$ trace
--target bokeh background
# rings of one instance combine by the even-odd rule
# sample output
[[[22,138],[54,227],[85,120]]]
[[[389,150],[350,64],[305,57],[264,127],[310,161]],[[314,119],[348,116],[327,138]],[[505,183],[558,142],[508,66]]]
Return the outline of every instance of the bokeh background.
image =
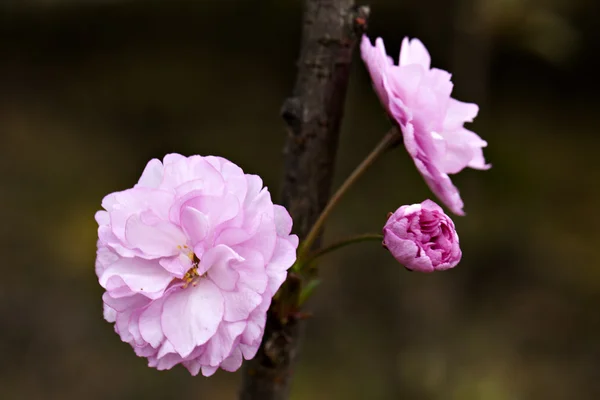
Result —
[[[453,178],[465,200],[467,216],[455,218],[465,257],[458,268],[431,276],[407,272],[377,245],[369,242],[327,257],[322,266],[323,284],[308,306],[315,314],[308,326],[293,390],[293,399],[427,399],[436,400],[599,399],[600,395],[600,167],[597,161],[600,143],[599,2],[588,0],[371,0],[370,36],[383,36],[391,54],[397,56],[402,36],[419,37],[431,50],[434,66],[453,72],[456,98],[481,104],[480,115],[471,127],[490,143],[484,154],[494,167],[486,172],[466,170]],[[162,373],[147,367],[101,317],[101,291],[94,273],[96,226],[93,216],[105,194],[132,186],[148,160],[170,152],[224,156],[261,177],[277,195],[282,175],[285,128],[279,116],[280,106],[293,87],[301,24],[301,0],[142,1],[5,0],[0,3],[0,240],[2,252],[0,291],[0,399],[234,399],[241,374],[220,371],[213,378],[192,377],[181,367]],[[399,148],[376,165],[349,194],[327,228],[326,239],[381,229],[388,211],[432,196],[404,150]],[[352,72],[338,156],[336,186],[344,178],[389,127],[358,54]]]

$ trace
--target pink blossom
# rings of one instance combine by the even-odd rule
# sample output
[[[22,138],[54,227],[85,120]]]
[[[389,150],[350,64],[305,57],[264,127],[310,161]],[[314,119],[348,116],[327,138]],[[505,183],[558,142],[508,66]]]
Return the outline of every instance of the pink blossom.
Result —
[[[137,355],[147,358],[150,366],[163,371],[181,363],[195,376],[201,369],[204,376],[211,376],[219,367],[228,371],[238,370],[243,359],[253,359],[261,342],[268,310],[272,297],[286,278],[288,268],[295,262],[298,237],[291,234],[292,220],[285,208],[273,204],[269,193],[258,176],[245,174],[238,166],[223,158],[169,154],[161,161],[154,159],[148,163],[139,181],[133,188],[107,195],[102,202],[104,210],[96,213],[99,237],[96,264],[96,273],[103,288],[104,314],[106,320],[113,323],[122,340],[132,345]]]
[[[466,167],[484,170],[491,167],[485,163],[482,148],[488,144],[476,134],[464,128],[464,123],[473,121],[478,112],[478,105],[457,101],[450,96],[453,87],[450,74],[446,71],[430,67],[430,56],[424,45],[417,39],[403,38],[398,65],[387,55],[382,39],[377,37],[374,47],[368,38],[363,36],[361,46],[362,57],[370,73],[374,88],[381,102],[389,114],[401,128],[405,147],[433,193],[453,212],[458,215],[464,215],[462,198],[448,175],[459,172]]]
[[[384,239],[383,243],[396,259],[408,269],[423,272],[430,272],[449,269],[457,265],[462,255],[459,244],[459,239],[453,221],[445,214],[440,206],[430,200],[425,200],[423,203],[403,206],[396,210],[389,218],[383,229]]]

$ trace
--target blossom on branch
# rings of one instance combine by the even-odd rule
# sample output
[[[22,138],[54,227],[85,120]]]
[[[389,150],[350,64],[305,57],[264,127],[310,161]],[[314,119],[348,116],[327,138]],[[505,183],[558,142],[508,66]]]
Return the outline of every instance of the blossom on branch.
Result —
[[[485,162],[482,149],[488,144],[476,134],[464,128],[464,123],[473,121],[478,112],[477,104],[459,102],[450,96],[453,88],[450,73],[440,69],[430,68],[431,58],[425,46],[417,39],[403,38],[398,65],[387,55],[382,38],[377,38],[374,47],[367,37],[363,36],[361,46],[362,57],[369,71],[375,91],[390,117],[398,124],[402,132],[405,148],[411,156],[417,168],[432,191],[453,213],[464,216],[463,203],[458,190],[451,181],[449,174],[457,173],[466,167],[484,170],[491,167]]]
[[[401,207],[391,214],[383,229],[384,237],[383,244],[400,263],[410,270],[425,272],[431,272],[449,269],[457,265],[461,258],[462,254],[459,244],[459,239],[453,221],[445,214],[440,206],[430,200],[426,200],[419,204],[407,205]]]
[[[154,159],[148,163],[139,181],[133,188],[107,195],[102,201],[103,211],[96,212],[96,220],[99,224],[96,269],[100,284],[106,290],[103,296],[105,319],[113,323],[122,340],[132,345],[137,355],[147,358],[150,366],[163,371],[181,363],[193,374],[211,375],[219,368],[230,371],[238,370],[242,360],[255,357],[263,335],[267,312],[273,296],[286,278],[288,269],[296,260],[297,236],[291,235],[292,219],[285,208],[273,204],[268,190],[258,176],[245,174],[238,166],[223,158],[169,154],[161,161]]]

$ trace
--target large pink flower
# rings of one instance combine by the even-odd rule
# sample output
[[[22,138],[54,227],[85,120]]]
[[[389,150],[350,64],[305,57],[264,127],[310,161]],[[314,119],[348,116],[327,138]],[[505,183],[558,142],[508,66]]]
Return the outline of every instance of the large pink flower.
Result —
[[[110,194],[103,199],[102,205],[105,210],[96,212],[99,234],[96,269],[100,284],[107,290],[103,295],[105,319],[115,323],[115,329],[123,341],[130,343],[139,356],[147,357],[151,366],[163,370],[181,363],[195,376],[201,369],[204,376],[212,375],[218,368],[233,371],[240,367],[242,360],[254,357],[262,339],[266,316],[272,297],[286,278],[288,268],[295,262],[298,238],[290,233],[293,223],[286,209],[272,203],[270,194],[258,176],[245,174],[238,166],[222,158],[194,156],[187,158],[177,154],[168,154],[162,163],[156,159],[150,160],[135,188]]]
[[[453,86],[448,72],[430,67],[430,56],[424,45],[417,39],[403,38],[398,65],[387,55],[382,39],[377,37],[374,47],[367,37],[363,36],[361,46],[362,57],[370,73],[375,90],[388,113],[401,128],[405,146],[429,187],[442,202],[453,212],[458,215],[464,215],[462,201],[457,189],[453,184],[448,174],[457,173],[466,167],[485,170],[491,167],[485,163],[482,148],[488,144],[476,134],[464,128],[464,123],[473,121],[478,112],[478,105],[460,102],[450,97]]]
[[[399,208],[390,216],[383,229],[384,239],[383,244],[399,262],[409,269],[426,273],[448,269],[456,266],[462,257],[462,253],[459,244],[459,239],[453,222],[436,203],[430,200],[426,200],[419,204],[406,205]]]

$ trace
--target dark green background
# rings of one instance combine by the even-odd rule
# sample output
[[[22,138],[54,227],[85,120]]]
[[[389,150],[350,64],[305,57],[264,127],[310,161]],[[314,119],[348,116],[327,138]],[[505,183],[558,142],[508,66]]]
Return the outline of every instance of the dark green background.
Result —
[[[407,272],[376,244],[365,243],[327,258],[322,265],[323,284],[309,306],[315,315],[308,325],[292,399],[437,399],[441,400],[600,399],[600,247],[599,80],[598,2],[562,0],[373,0],[370,36],[383,36],[395,58],[403,35],[419,36],[432,52],[434,66],[453,71],[456,98],[481,104],[481,113],[471,128],[490,143],[484,154],[494,168],[485,172],[466,170],[453,178],[464,198],[467,217],[455,217],[464,255],[461,264],[452,271],[430,275]],[[149,159],[170,152],[226,156],[250,173],[260,174],[276,198],[282,175],[284,130],[278,109],[293,87],[301,21],[301,1],[37,1],[15,0],[0,4],[0,243],[2,250],[0,289],[0,399],[233,399],[241,374],[220,372],[210,379],[192,377],[181,367],[162,373],[147,367],[101,317],[101,291],[94,273],[96,226],[93,216],[105,194],[131,187]],[[343,202],[328,227],[326,239],[381,229],[388,211],[432,196],[403,148],[398,148],[369,171]],[[353,68],[339,150],[336,186],[390,127],[371,87],[365,68],[357,57]]]

